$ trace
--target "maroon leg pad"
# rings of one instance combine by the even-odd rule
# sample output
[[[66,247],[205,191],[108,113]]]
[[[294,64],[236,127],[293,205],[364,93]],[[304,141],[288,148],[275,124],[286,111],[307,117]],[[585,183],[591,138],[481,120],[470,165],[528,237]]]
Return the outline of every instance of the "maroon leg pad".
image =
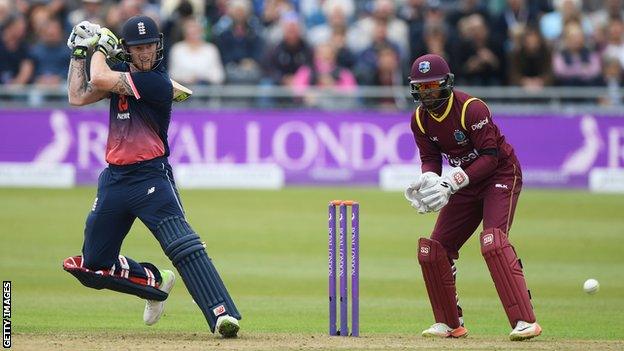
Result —
[[[498,228],[488,228],[483,231],[480,236],[481,250],[508,318],[512,328],[514,328],[519,320],[532,323],[536,320],[520,262],[513,247],[509,242],[506,234]]]
[[[422,269],[423,276],[434,315],[435,321],[439,323],[444,323],[454,329],[460,326],[457,303],[455,282],[448,256],[446,250],[438,241],[425,238],[419,238],[419,244],[418,259]]]

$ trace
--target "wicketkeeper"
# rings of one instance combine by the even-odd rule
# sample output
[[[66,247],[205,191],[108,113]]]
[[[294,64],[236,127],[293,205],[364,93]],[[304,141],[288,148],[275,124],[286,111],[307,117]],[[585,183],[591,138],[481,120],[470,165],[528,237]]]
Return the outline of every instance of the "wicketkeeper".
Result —
[[[147,300],[143,318],[147,326],[156,323],[164,312],[164,303],[175,282],[173,271],[159,269],[150,263],[139,262],[120,254],[121,245],[136,218],[140,219],[150,230],[178,271],[188,290],[203,313],[212,332],[216,330],[225,337],[237,337],[240,315],[200,239],[187,222],[168,159],[169,151],[167,133],[170,122],[173,94],[172,84],[161,62],[163,55],[163,38],[154,21],[146,16],[134,16],[123,25],[121,41],[110,30],[85,21],[75,26],[68,40],[68,45],[72,52],[68,80],[68,95],[70,104],[80,106],[87,105],[105,98],[110,99],[109,132],[106,149],[107,168],[100,174],[96,199],[86,221],[82,255],[67,258],[64,262],[64,269],[75,276],[85,286],[97,289],[105,288],[138,296]],[[110,69],[106,59],[119,61]],[[90,66],[85,58],[92,52]],[[90,80],[86,77],[89,68]]]
[[[540,335],[541,329],[536,320],[520,262],[508,237],[522,183],[521,168],[512,148],[494,122],[488,106],[481,100],[453,88],[454,77],[444,59],[437,55],[429,54],[417,58],[410,69],[410,91],[416,101],[420,103],[411,119],[411,128],[422,160],[422,175],[405,192],[406,198],[419,213],[440,212],[430,238],[419,239],[418,257],[436,323],[421,333],[428,337],[464,337],[469,333],[465,327],[455,287],[455,261],[459,256],[459,250],[483,220],[483,230],[480,235],[481,250],[512,329],[510,340],[524,340]],[[441,177],[443,156],[453,168],[445,175]]]

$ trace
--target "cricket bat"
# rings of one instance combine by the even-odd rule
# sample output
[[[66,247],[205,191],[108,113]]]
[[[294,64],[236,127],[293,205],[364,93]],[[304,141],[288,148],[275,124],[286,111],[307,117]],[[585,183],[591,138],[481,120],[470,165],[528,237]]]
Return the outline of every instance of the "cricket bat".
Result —
[[[184,86],[172,79],[169,80],[171,81],[173,88],[173,98],[172,100],[176,102],[181,102],[186,100],[194,93],[190,89]]]

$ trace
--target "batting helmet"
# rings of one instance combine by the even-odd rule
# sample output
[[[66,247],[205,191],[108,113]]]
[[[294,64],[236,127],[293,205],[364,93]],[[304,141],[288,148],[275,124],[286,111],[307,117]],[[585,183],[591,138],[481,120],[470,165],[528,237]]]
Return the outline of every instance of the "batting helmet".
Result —
[[[126,61],[131,63],[131,57],[129,53],[128,47],[138,45],[157,43],[156,57],[156,61],[153,67],[154,69],[163,60],[163,34],[159,32],[158,26],[154,20],[147,16],[134,16],[127,20],[122,27],[122,36],[120,42],[124,51]]]
[[[411,68],[409,80],[411,94],[415,100],[421,102],[426,109],[435,109],[439,107],[447,101],[453,88],[454,78],[447,63],[441,56],[433,54],[426,54],[416,59]]]

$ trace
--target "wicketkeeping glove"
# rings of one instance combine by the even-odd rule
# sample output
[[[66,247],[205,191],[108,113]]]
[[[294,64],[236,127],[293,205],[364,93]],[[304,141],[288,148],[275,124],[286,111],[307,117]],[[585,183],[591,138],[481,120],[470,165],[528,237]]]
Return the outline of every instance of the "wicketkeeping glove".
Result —
[[[103,53],[108,57],[115,57],[121,50],[118,49],[119,41],[115,34],[107,28],[101,28],[101,31],[99,40],[97,43],[97,50]]]
[[[420,191],[431,187],[435,185],[440,177],[436,173],[430,172],[425,172],[414,182],[406,189],[404,195],[412,207],[416,209],[420,214],[431,212],[427,206],[421,201],[423,197]]]
[[[438,179],[435,185],[427,189],[424,189],[419,193],[423,196],[422,199],[423,204],[427,206],[432,211],[438,211],[445,206],[449,202],[450,196],[469,184],[469,179],[466,173],[459,167],[454,167],[448,174]]]

